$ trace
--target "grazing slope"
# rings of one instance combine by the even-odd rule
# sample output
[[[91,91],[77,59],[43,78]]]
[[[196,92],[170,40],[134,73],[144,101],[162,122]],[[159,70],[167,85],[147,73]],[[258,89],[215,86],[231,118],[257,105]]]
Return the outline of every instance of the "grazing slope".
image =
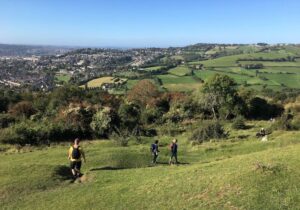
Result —
[[[208,143],[198,146],[191,146],[187,141],[185,135],[178,137],[180,144],[179,160],[184,164],[177,166],[170,166],[166,165],[168,154],[166,146],[169,139],[161,136],[161,153],[158,166],[154,167],[148,167],[150,157],[149,152],[149,143],[141,145],[133,144],[125,148],[121,148],[108,141],[102,141],[88,142],[83,145],[87,153],[88,161],[83,167],[84,175],[80,182],[70,183],[67,165],[66,154],[67,146],[54,146],[50,148],[29,152],[30,148],[18,154],[10,150],[0,154],[1,159],[0,166],[0,193],[1,209],[297,209],[300,204],[299,192],[300,188],[300,164],[299,160],[300,144],[300,132],[276,132],[271,135],[269,142],[260,142],[256,139],[249,137],[244,140],[237,140],[242,134],[246,136],[253,132],[253,130],[232,133],[229,140],[218,143]],[[122,170],[118,168],[127,168]]]

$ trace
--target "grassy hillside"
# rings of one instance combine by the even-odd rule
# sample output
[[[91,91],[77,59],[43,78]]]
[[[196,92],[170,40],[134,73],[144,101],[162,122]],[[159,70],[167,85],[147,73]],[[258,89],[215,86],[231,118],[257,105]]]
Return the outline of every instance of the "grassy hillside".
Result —
[[[107,83],[120,84],[127,80],[125,79],[120,79],[116,80],[116,78],[112,77],[99,77],[101,78],[94,79],[88,82],[87,85],[88,88],[95,88],[100,87],[104,84]],[[83,86],[85,85],[81,86],[81,87],[85,87]]]
[[[178,66],[178,67],[171,69],[168,71],[169,73],[177,76],[185,76],[191,73],[191,70],[186,66]]]
[[[229,138],[225,141],[219,142],[210,142],[197,146],[193,146],[187,141],[188,133],[178,136],[179,144],[179,159],[182,164],[175,166],[167,166],[168,156],[167,145],[171,139],[167,136],[160,136],[161,144],[161,151],[158,166],[150,167],[149,145],[152,139],[143,139],[143,144],[132,143],[127,147],[119,147],[111,141],[99,141],[87,142],[83,144],[87,155],[87,162],[83,167],[84,175],[80,182],[71,183],[68,171],[68,162],[66,156],[67,144],[52,146],[48,148],[24,148],[19,152],[2,146],[0,169],[0,193],[1,209],[297,209],[300,204],[299,194],[300,184],[299,156],[300,148],[300,132],[285,132],[277,131],[270,135],[268,142],[261,142],[253,136],[260,126],[267,124],[263,122],[252,122],[252,129],[240,131],[231,131]]]

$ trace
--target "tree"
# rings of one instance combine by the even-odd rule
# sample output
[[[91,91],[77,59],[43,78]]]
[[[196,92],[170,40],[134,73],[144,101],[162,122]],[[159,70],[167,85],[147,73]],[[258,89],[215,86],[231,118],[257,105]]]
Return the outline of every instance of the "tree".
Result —
[[[205,82],[201,90],[200,94],[197,95],[196,99],[199,104],[203,109],[208,110],[212,112],[214,118],[222,117],[227,120],[231,115],[238,115],[242,110],[244,106],[244,102],[238,95],[236,89],[236,85],[235,81],[226,75],[222,75],[216,74],[209,81]]]
[[[280,105],[274,104],[270,104],[264,99],[257,97],[255,97],[251,99],[249,109],[249,118],[258,119],[265,119],[265,120],[269,119],[273,117],[276,117],[282,114],[284,110],[282,106]]]
[[[34,108],[32,103],[28,101],[21,101],[13,106],[9,111],[12,115],[19,117],[24,117],[28,118],[32,115],[36,113],[36,110]]]
[[[129,101],[134,102],[140,105],[145,107],[151,100],[159,96],[159,92],[156,86],[149,80],[141,80],[129,91],[127,97]]]
[[[108,107],[104,107],[104,108],[96,112],[93,117],[92,120],[91,125],[90,123],[91,128],[96,135],[96,136],[100,137],[104,136],[107,137],[110,133],[113,128],[114,123],[114,119],[115,117],[113,111]]]

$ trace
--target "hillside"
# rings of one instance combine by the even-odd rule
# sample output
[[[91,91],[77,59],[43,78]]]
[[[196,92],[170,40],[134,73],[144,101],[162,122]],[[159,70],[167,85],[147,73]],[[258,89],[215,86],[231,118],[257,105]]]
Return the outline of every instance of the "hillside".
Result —
[[[259,90],[266,89],[271,89],[279,91],[286,89],[300,89],[300,47],[295,45],[268,45],[264,46],[254,45],[210,45],[200,44],[180,48],[176,51],[168,52],[172,55],[166,55],[158,60],[157,59],[140,68],[132,70],[116,73],[116,76],[122,76],[127,78],[129,83],[141,79],[157,79],[161,82],[158,83],[163,89],[171,91],[178,91],[183,92],[196,90],[201,86],[201,82],[209,80],[214,74],[218,74],[227,75],[234,79],[240,87],[245,87],[249,89]]]
[[[212,142],[193,147],[187,140],[186,134],[177,136],[180,148],[179,159],[182,164],[175,166],[166,165],[168,153],[166,146],[170,139],[169,135],[157,137],[161,140],[161,153],[158,166],[149,167],[150,155],[148,151],[151,139],[144,139],[143,144],[132,143],[127,148],[120,147],[109,141],[99,141],[87,142],[83,144],[87,154],[87,162],[83,168],[84,175],[80,182],[71,183],[68,173],[68,163],[66,157],[67,144],[38,149],[34,148],[24,148],[18,153],[11,149],[1,153],[1,177],[0,181],[2,209],[144,209],[298,209],[300,202],[299,198],[300,178],[299,162],[298,158],[300,150],[300,132],[276,132],[271,135],[268,142],[261,142],[257,139],[252,137],[254,132],[261,126],[261,122],[253,122],[254,128],[240,132],[232,132],[228,140],[220,142]],[[238,140],[241,135],[250,136],[242,140]]]

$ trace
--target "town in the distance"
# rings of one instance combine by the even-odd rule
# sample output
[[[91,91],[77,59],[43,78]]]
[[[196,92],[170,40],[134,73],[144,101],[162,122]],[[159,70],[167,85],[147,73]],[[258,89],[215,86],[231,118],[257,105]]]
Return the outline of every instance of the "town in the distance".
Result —
[[[66,84],[78,85],[84,88],[99,88],[114,93],[123,93],[129,89],[141,79],[149,79],[163,89],[173,91],[190,91],[196,89],[210,76],[216,73],[225,74],[236,80],[237,84],[256,89],[269,88],[277,90],[298,88],[300,63],[300,45],[294,44],[269,44],[265,43],[247,44],[211,44],[201,43],[182,47],[156,48],[134,48],[130,49],[114,48],[89,48],[42,46],[16,45],[0,44],[0,86],[23,90],[34,90],[49,91],[56,87]]]

